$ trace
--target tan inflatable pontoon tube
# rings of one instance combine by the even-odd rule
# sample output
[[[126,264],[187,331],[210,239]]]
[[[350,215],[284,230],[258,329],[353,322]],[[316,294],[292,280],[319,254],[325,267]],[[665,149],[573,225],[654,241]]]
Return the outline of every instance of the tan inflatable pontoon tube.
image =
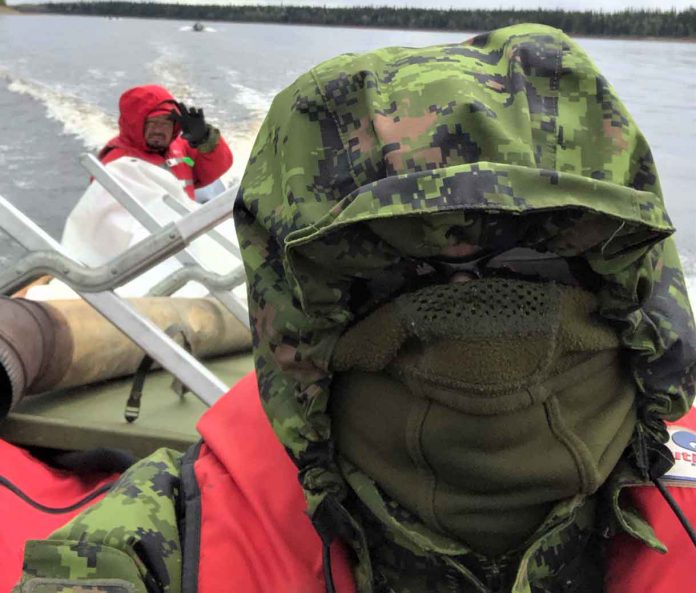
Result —
[[[92,383],[133,374],[144,357],[144,352],[83,300],[68,300],[40,302],[17,298],[0,298],[0,418],[4,417],[23,396]],[[163,329],[178,325],[184,330],[194,356],[199,359],[248,350],[251,345],[250,334],[234,316],[215,300],[205,298],[191,299],[168,297],[142,297],[128,300],[136,309]]]

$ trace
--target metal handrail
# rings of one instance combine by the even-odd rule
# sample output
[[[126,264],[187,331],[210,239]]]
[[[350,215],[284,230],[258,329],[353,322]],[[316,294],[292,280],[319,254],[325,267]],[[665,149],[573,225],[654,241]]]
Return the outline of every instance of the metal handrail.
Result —
[[[239,267],[224,275],[213,274],[203,271],[197,266],[184,265],[183,267],[175,271],[150,289],[149,296],[166,296],[175,292],[191,281],[197,282],[212,290],[230,290],[244,283],[245,279],[245,273],[243,268]]]
[[[132,305],[111,291],[91,292],[84,292],[77,290],[78,294],[162,366],[171,373],[207,405],[211,405],[229,389],[223,382],[194,357],[183,349],[162,330],[151,321],[136,311]],[[65,258],[70,259],[63,247],[0,195],[0,227],[30,252],[53,252]],[[182,236],[187,236],[191,229],[188,224],[178,226]],[[212,210],[208,210],[205,215],[211,214]],[[206,219],[205,224],[214,222]]]
[[[17,261],[12,267],[0,272],[0,292],[10,294],[41,275],[49,274],[63,281],[76,290],[87,292],[96,292],[114,289],[146,271],[182,249],[186,245],[209,230],[213,226],[231,213],[232,205],[226,202],[211,201],[179,221],[167,224],[158,232],[143,239],[112,260],[101,266],[89,267],[55,251],[34,251]]]
[[[122,205],[129,211],[131,215],[151,233],[155,233],[161,230],[162,226],[142,204],[117,180],[113,178],[102,164],[92,154],[83,154],[80,158],[81,165]],[[217,288],[213,286],[211,290],[211,295],[227,308],[245,327],[249,328],[248,310],[246,304],[230,291]],[[187,250],[177,253],[176,258],[181,264],[198,267],[204,270],[201,283],[205,285],[208,272],[196,256]],[[210,204],[221,202],[227,203],[230,208],[230,215],[234,202],[234,190],[227,190],[200,208],[204,208]],[[190,214],[181,220],[187,220]]]
[[[238,245],[237,245],[228,239],[221,233],[215,229],[211,229],[208,233],[207,236],[214,240],[222,247],[231,253],[236,257],[241,260],[241,251]],[[182,216],[184,216],[195,209],[191,207],[188,207],[168,194],[165,194],[162,198],[165,204],[174,211]]]

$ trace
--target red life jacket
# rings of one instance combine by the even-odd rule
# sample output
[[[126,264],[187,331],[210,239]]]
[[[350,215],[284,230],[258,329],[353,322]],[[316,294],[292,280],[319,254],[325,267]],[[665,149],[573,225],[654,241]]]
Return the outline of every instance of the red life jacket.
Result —
[[[188,195],[193,199],[195,188],[203,187],[215,181],[231,167],[233,160],[232,154],[224,138],[220,137],[218,143],[212,151],[203,153],[191,147],[179,134],[181,130],[175,123],[174,137],[165,153],[153,152],[145,142],[143,134],[146,119],[154,115],[177,109],[172,95],[165,88],[155,85],[147,85],[134,88],[124,92],[119,101],[119,135],[110,140],[99,153],[99,158],[105,165],[121,157],[134,157],[169,170],[175,177],[181,180]]]
[[[193,471],[189,476],[185,462],[182,468],[182,488],[186,499],[193,490],[198,492],[194,513],[187,507],[186,539],[182,544],[184,581],[184,591],[196,590],[200,593],[219,593],[224,589],[248,593],[278,591],[286,593],[325,593],[321,541],[306,514],[303,494],[297,479],[297,470],[277,439],[260,404],[255,374],[249,373],[201,418],[198,428],[206,441],[192,451]],[[96,476],[85,479],[47,466],[22,449],[0,440],[0,593],[7,593],[20,578],[25,540],[45,538],[103,495],[116,476]],[[337,542],[331,549],[333,578],[337,593],[354,593],[355,589],[345,549]],[[75,505],[74,509],[58,513],[41,508],[40,504],[55,508]],[[192,587],[185,586],[193,578]]]
[[[222,583],[234,578],[234,590],[249,593],[280,591],[291,593],[325,593],[321,559],[321,542],[305,513],[305,505],[296,469],[278,441],[261,407],[255,375],[250,373],[202,417],[198,428],[205,441],[195,465],[195,473],[201,492],[201,555],[198,567],[198,593],[220,593]],[[671,593],[696,589],[696,550],[664,499],[654,486],[628,489],[635,504],[654,527],[658,537],[670,548],[670,553],[663,555],[650,549],[643,543],[623,534],[612,540],[607,559],[606,593]],[[332,550],[333,575],[337,591],[349,593],[355,590],[345,549],[336,545]],[[683,480],[668,488],[692,523],[696,526],[696,490]],[[694,432],[692,441],[676,439],[696,449],[696,409],[669,429],[674,434],[685,427]],[[679,452],[673,449],[678,462],[670,473],[680,472]],[[696,452],[692,461],[696,467]]]
[[[295,467],[277,439],[261,406],[255,375],[251,373],[240,381],[204,415],[197,426],[205,441],[190,455],[190,476],[185,463],[182,469],[182,488],[186,494],[186,538],[183,544],[183,592],[214,593],[229,590],[251,593],[282,591],[286,593],[325,593],[321,542],[305,512],[305,503]],[[663,556],[623,533],[614,539],[609,547],[606,568],[606,593],[668,593],[692,590],[696,582],[692,574],[696,552],[686,533],[654,487],[627,489],[634,503],[653,526],[657,535],[671,550]],[[20,576],[24,540],[44,538],[85,507],[54,515],[40,510],[0,486],[0,592],[8,591]],[[0,441],[0,474],[44,505],[60,507],[71,505],[103,486],[110,478],[81,479],[45,466],[22,450]],[[670,428],[676,464],[670,474],[683,474],[696,463],[690,453],[696,444],[696,412],[692,412]],[[332,547],[332,574],[337,593],[356,592],[346,548],[337,542]],[[692,524],[696,524],[696,488],[688,476],[669,488]],[[690,461],[681,464],[686,450]]]
[[[200,508],[200,553],[197,584],[199,593],[220,593],[228,582],[228,590],[249,593],[266,593],[272,591],[287,593],[325,593],[321,541],[305,512],[306,507],[296,468],[278,440],[261,406],[255,374],[250,373],[240,381],[203,416],[197,427],[204,441],[194,465],[196,478],[201,495]],[[353,593],[355,588],[346,550],[339,542],[331,547],[333,580],[338,593]]]
[[[668,552],[663,554],[649,548],[639,541],[626,534],[620,534],[612,540],[609,550],[609,559],[606,575],[606,593],[670,593],[696,591],[696,550],[684,528],[657,489],[651,486],[625,489],[633,505],[652,526],[657,536],[668,548]],[[696,526],[696,409],[692,408],[688,414],[675,423],[668,423],[670,438],[668,445],[675,457],[675,465],[662,480],[670,484],[669,491],[692,526]]]
[[[102,498],[118,475],[106,475],[78,476],[72,473],[52,468],[33,457],[25,450],[0,440],[0,592],[8,593],[21,577],[25,541],[32,539],[44,539],[90,505]]]

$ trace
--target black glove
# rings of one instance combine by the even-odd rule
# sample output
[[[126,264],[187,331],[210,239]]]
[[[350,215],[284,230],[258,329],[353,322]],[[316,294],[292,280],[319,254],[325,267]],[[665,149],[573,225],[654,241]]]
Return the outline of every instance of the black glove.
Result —
[[[170,115],[170,119],[179,124],[182,130],[182,137],[194,148],[202,144],[208,139],[209,133],[209,127],[205,120],[203,110],[192,107],[188,109],[183,103],[177,102],[176,105],[180,112],[172,111]]]

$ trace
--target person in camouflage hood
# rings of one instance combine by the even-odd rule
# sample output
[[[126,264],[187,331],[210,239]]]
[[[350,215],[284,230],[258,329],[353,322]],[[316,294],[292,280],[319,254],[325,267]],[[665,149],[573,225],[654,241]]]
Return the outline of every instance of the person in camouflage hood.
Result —
[[[665,549],[648,524],[618,496],[623,489],[659,477],[669,466],[665,422],[685,415],[693,400],[696,333],[682,273],[649,147],[628,112],[586,54],[561,31],[538,25],[518,25],[478,36],[465,43],[420,49],[394,48],[336,57],[310,70],[276,97],[256,141],[239,192],[234,217],[246,268],[258,391],[271,427],[298,471],[307,513],[316,532],[321,569],[314,580],[333,592],[333,579],[348,566],[358,593],[437,591],[539,593],[604,591],[604,542],[623,531],[657,549]],[[147,591],[195,591],[205,579],[177,560],[191,544],[189,493],[162,485],[188,475],[192,453],[183,464],[173,453],[135,465],[111,495],[51,538],[59,553],[31,542],[20,591],[74,591],[86,573],[98,591],[100,576],[141,584],[153,573]],[[106,544],[138,559],[127,574],[108,564]],[[233,563],[227,565],[230,590],[263,591],[270,587],[239,585]],[[143,540],[152,548],[153,529],[163,553],[143,559]],[[227,447],[248,446],[230,427]],[[276,533],[272,552],[280,556],[276,543],[292,536],[287,528]],[[136,507],[161,510],[143,512],[145,526],[139,527]],[[332,545],[340,540],[348,555],[338,558]],[[245,500],[258,511],[257,494],[245,492]],[[252,540],[245,552],[252,557],[261,544]],[[107,516],[116,507],[128,520]],[[307,584],[283,590],[316,591]],[[261,490],[273,470],[252,487]]]
[[[250,157],[234,216],[246,267],[258,380],[263,404],[276,432],[298,466],[310,514],[320,535],[349,539],[359,560],[358,589],[368,591],[378,580],[394,591],[483,590],[533,583],[532,590],[559,590],[550,556],[561,565],[581,556],[593,519],[595,496],[631,440],[637,453],[632,462],[645,476],[659,470],[665,419],[679,418],[693,400],[694,324],[650,149],[625,107],[585,53],[563,33],[543,26],[521,25],[475,37],[467,43],[421,49],[390,48],[362,55],[344,55],[317,66],[276,97]],[[592,289],[597,301],[590,306],[612,330],[616,345],[596,327],[550,328],[556,301],[582,297],[539,295],[540,285],[514,284],[522,277],[537,279],[551,268],[554,258],[567,261],[570,273],[561,281]],[[482,279],[427,294],[420,287],[447,280],[461,268]],[[549,258],[513,281],[505,280],[523,248],[523,258]],[[575,385],[585,380],[574,394],[549,384],[549,377]],[[556,343],[558,331],[585,344],[577,348]],[[512,370],[524,353],[541,346],[541,353]],[[623,353],[617,367],[604,364],[620,344]],[[522,324],[543,300],[544,318]],[[556,403],[531,394],[533,389],[555,392]],[[353,339],[343,332],[358,321],[362,329]],[[391,311],[379,307],[400,295]],[[558,361],[542,361],[554,347]],[[484,377],[471,378],[489,360]],[[537,401],[525,411],[524,397]],[[607,383],[588,382],[603,375]],[[495,438],[507,429],[509,439]]]

